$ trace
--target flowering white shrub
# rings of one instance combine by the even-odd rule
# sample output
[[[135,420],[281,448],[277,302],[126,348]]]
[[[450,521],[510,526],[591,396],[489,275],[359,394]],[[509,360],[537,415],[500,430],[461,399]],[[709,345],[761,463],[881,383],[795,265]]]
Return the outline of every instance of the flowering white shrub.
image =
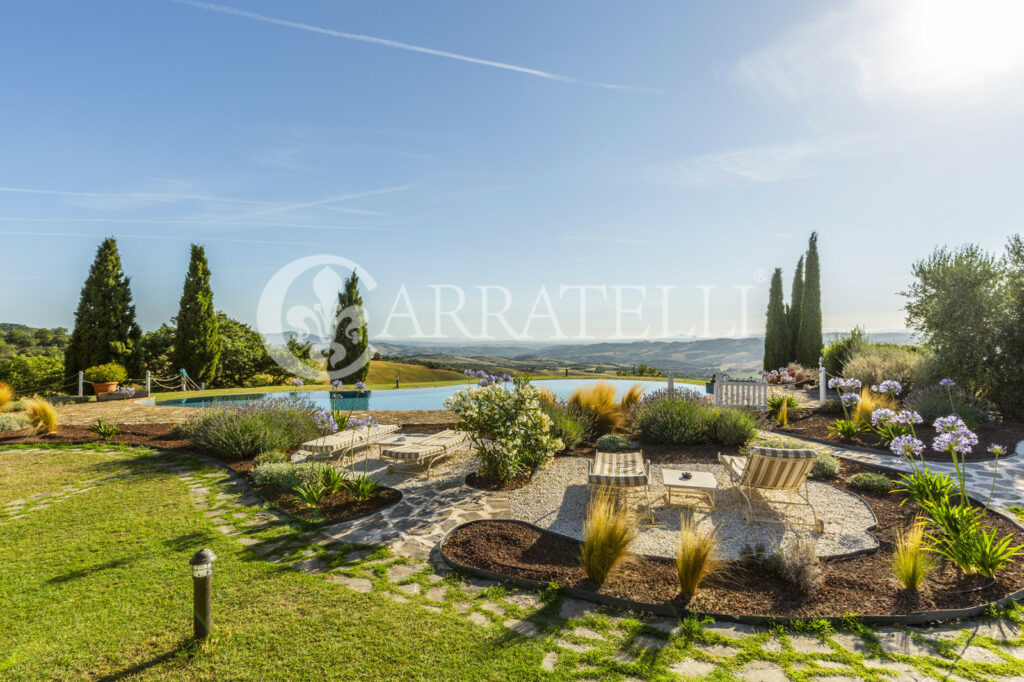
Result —
[[[445,406],[459,418],[458,429],[470,434],[481,462],[479,472],[484,478],[504,482],[512,481],[523,472],[548,460],[564,447],[562,441],[551,435],[551,419],[542,409],[539,389],[529,384],[527,379],[516,378],[511,388],[506,388],[500,383],[490,383],[458,392],[445,401]]]

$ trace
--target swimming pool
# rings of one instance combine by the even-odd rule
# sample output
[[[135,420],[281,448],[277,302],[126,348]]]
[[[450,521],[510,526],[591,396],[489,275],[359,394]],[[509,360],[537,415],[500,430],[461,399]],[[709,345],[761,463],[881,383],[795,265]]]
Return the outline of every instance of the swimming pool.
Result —
[[[444,401],[456,392],[465,388],[470,384],[461,384],[435,387],[383,390],[374,390],[360,396],[333,397],[329,391],[310,391],[240,394],[208,398],[196,397],[173,400],[159,400],[154,404],[196,407],[208,407],[220,404],[238,402],[249,402],[271,397],[300,396],[312,400],[318,408],[338,410],[371,410],[378,411],[401,410],[444,410]],[[595,380],[561,379],[557,380],[535,380],[531,384],[548,389],[563,400],[579,387],[595,383]],[[615,387],[619,397],[634,383],[639,383],[647,392],[666,388],[668,382],[658,381],[605,380]],[[687,384],[675,383],[676,390],[703,393],[704,387]]]

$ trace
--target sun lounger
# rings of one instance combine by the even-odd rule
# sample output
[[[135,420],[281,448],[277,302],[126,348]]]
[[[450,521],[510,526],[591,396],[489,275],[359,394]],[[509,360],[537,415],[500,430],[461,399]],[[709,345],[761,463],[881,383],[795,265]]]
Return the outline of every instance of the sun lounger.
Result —
[[[346,457],[357,451],[375,444],[401,428],[393,423],[355,429],[348,429],[305,443],[301,446],[302,450],[312,453],[314,458]]]
[[[646,501],[647,516],[653,523],[653,515],[650,499],[650,462],[645,462],[641,452],[597,452],[593,460],[588,460],[588,484],[592,491],[603,490],[618,494],[626,494],[634,492],[642,492]]]
[[[452,430],[445,430],[438,433],[415,439],[410,438],[403,442],[395,442],[381,445],[381,457],[392,461],[388,468],[389,472],[397,471],[399,466],[419,468],[426,464],[426,477],[430,477],[433,464],[444,457],[461,448],[468,446],[471,442],[468,433]]]
[[[823,531],[823,523],[818,517],[809,497],[807,486],[807,478],[817,460],[817,452],[809,449],[783,449],[760,447],[751,447],[746,457],[719,454],[719,460],[725,467],[727,474],[747,503],[745,518],[748,524],[758,520],[780,522],[773,518],[755,516],[751,496],[757,491],[778,491],[788,493],[789,501],[761,498],[767,504],[801,505],[809,507],[813,518],[813,528],[819,532]],[[800,501],[793,501],[794,494]],[[792,523],[788,525],[806,525]]]

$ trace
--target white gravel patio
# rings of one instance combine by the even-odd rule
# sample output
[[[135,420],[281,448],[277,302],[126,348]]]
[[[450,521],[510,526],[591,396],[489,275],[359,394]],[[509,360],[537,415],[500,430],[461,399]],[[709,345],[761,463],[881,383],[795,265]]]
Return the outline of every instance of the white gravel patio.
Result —
[[[718,464],[687,463],[683,464],[652,465],[651,498],[656,524],[640,523],[640,534],[631,547],[632,552],[673,558],[679,537],[680,514],[689,507],[667,506],[661,472],[664,468],[713,472],[721,485],[714,510],[709,511],[703,507],[692,508],[700,528],[716,528],[721,543],[720,550],[722,558],[735,558],[741,555],[745,545],[763,544],[769,550],[788,547],[800,536],[813,538],[820,558],[878,548],[878,540],[867,530],[875,524],[875,517],[866,503],[857,496],[822,482],[809,481],[809,496],[825,526],[825,533],[818,534],[807,528],[788,529],[778,524],[761,522],[748,526],[744,521],[745,504],[737,491],[724,482],[724,469]],[[582,527],[589,495],[587,484],[587,458],[559,457],[537,472],[532,481],[522,488],[508,493],[511,518],[525,521],[582,540]],[[771,513],[782,513],[804,522],[810,520],[810,510],[804,506],[787,509],[784,505],[772,505]],[[755,503],[757,512],[770,513],[766,506]]]

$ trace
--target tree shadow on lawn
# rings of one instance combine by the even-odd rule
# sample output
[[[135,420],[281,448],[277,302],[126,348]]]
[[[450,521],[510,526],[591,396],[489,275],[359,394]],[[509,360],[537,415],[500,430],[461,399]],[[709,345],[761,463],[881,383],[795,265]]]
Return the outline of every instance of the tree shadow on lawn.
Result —
[[[190,549],[200,550],[206,544],[211,543],[219,537],[219,536],[211,532],[205,531],[199,531],[190,533],[177,536],[179,537],[164,540],[163,544],[170,549],[176,551],[184,551]]]
[[[130,563],[128,559],[124,558],[120,558],[83,568],[60,575],[54,577],[47,580],[47,584],[60,584],[86,577],[98,572],[120,568]]]
[[[179,643],[169,650],[163,653],[119,671],[111,673],[99,678],[100,682],[111,682],[136,676],[149,669],[174,660],[179,660],[183,663],[189,663],[204,647],[204,643],[190,636],[182,639]]]

